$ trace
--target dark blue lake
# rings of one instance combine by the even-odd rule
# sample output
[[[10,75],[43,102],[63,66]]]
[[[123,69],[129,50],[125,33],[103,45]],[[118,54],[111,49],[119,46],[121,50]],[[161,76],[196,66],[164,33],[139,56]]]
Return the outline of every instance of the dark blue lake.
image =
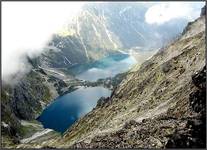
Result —
[[[38,118],[39,121],[43,124],[44,128],[50,128],[62,133],[72,125],[75,121],[89,112],[95,107],[98,99],[103,96],[104,97],[110,96],[111,91],[105,88],[101,87],[90,87],[84,88],[80,88],[80,89],[57,98],[53,103],[46,108]],[[95,81],[101,78],[112,77],[119,73],[125,72],[125,71],[129,70],[132,65],[136,63],[136,60],[131,56],[124,54],[119,54],[117,55],[112,55],[99,60],[92,63],[80,65],[75,67],[71,68],[70,72],[71,70],[75,74],[77,78],[90,81]]]
[[[72,125],[76,120],[84,115],[90,111],[96,106],[97,102],[98,99],[103,96],[104,97],[110,96],[111,92],[111,91],[105,88],[101,87],[89,87],[85,88],[83,87],[75,91],[62,96],[57,98],[53,103],[46,108],[38,118],[37,120],[41,122],[43,124],[44,128],[49,128],[62,133]]]

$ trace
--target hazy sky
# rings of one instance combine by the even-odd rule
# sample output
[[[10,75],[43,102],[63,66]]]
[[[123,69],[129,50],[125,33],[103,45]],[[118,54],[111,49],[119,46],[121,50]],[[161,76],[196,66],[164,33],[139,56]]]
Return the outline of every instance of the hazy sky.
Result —
[[[190,21],[194,20],[196,18],[200,15],[202,5],[203,6],[204,6],[204,2],[161,2],[163,3],[159,3],[152,6],[148,9],[145,15],[145,21],[150,24],[154,24],[159,25],[163,24],[173,19],[182,18],[184,18]]]
[[[50,38],[52,34],[56,32],[65,24],[71,21],[73,17],[81,10],[81,7],[86,3],[82,2],[2,2],[2,74],[3,80],[10,80],[12,75],[18,72],[19,74],[24,73],[28,70],[29,67],[25,59],[24,55],[28,55],[33,56],[37,55],[41,53],[41,49],[44,45]],[[182,17],[187,19],[192,20],[199,16],[200,12],[200,8],[204,5],[204,2],[196,3],[172,2],[163,2],[154,4],[149,8],[145,15],[145,21],[150,24],[154,24],[159,25],[169,21],[173,19]]]

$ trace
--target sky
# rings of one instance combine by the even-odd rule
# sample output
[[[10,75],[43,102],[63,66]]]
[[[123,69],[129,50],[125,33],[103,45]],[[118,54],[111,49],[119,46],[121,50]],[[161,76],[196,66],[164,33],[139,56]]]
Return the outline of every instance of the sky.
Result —
[[[82,6],[87,3],[79,1],[80,2],[2,2],[2,75],[3,81],[10,81],[15,74],[20,76],[28,72],[31,67],[27,62],[25,55],[32,57],[40,55],[42,51],[42,47],[50,40],[52,34],[57,32],[59,30],[66,24],[70,23],[73,17],[77,15],[81,10]],[[200,8],[204,5],[204,2],[200,3],[168,2],[164,2],[160,3],[154,3],[150,6],[145,15],[145,21],[150,24],[161,25],[172,20],[178,18],[185,18],[191,21],[199,16],[200,12]]]
[[[201,7],[204,6],[204,2],[161,2],[163,3],[155,4],[148,9],[145,15],[145,21],[150,24],[162,25],[163,24],[172,20],[172,19],[183,18],[187,19],[187,20],[191,21],[195,19],[200,15]]]

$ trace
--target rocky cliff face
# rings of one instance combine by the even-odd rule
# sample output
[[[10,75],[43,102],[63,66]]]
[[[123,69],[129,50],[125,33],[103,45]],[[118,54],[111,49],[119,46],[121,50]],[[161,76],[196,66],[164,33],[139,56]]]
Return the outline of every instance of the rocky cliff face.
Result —
[[[183,19],[173,21],[164,25],[156,26],[148,24],[145,20],[145,14],[150,5],[135,4],[129,3],[120,3],[116,4],[112,3],[102,3],[98,4],[89,4],[85,6],[78,16],[74,18],[72,23],[65,27],[61,32],[54,35],[52,39],[48,44],[47,49],[44,54],[39,57],[41,67],[56,68],[62,70],[66,70],[72,66],[80,64],[99,59],[110,54],[115,53],[120,53],[119,49],[127,53],[131,48],[138,48],[139,50],[148,49],[155,49],[160,47],[174,38],[179,34],[187,23],[187,20]]]
[[[142,64],[139,69],[135,69],[122,81],[109,98],[99,105],[84,117],[80,119],[65,133],[63,137],[58,137],[52,140],[48,140],[46,144],[39,144],[44,147],[45,146],[60,148],[60,147],[91,148],[142,148],[187,147],[204,147],[205,136],[200,132],[204,129],[204,114],[205,102],[204,103],[205,92],[201,89],[204,89],[205,73],[205,69],[203,69],[205,65],[205,17],[202,16],[188,25],[182,36],[172,43],[162,49],[149,60]],[[23,145],[26,147],[32,145]]]
[[[31,135],[35,132],[41,128],[38,122],[34,121],[41,113],[45,107],[47,105],[56,97],[61,93],[61,89],[67,85],[61,84],[65,82],[48,74],[41,69],[35,69],[33,68],[27,75],[22,78],[20,82],[19,82],[14,85],[10,85],[4,84],[2,85],[1,100],[1,112],[2,116],[1,120],[2,120],[1,124],[2,146],[5,147],[11,147],[19,143],[22,138],[26,136]],[[33,124],[29,126],[23,124],[23,120],[30,123],[25,124]]]
[[[201,70],[200,70],[193,75],[192,77],[192,81],[194,85],[195,88],[194,91],[189,95],[190,109],[197,115],[193,117],[186,118],[185,128],[178,128],[171,136],[169,140],[166,145],[166,148],[174,148],[178,147],[183,148],[205,148],[206,146],[206,66]]]
[[[138,6],[129,5],[125,8],[121,3],[120,6],[111,5],[99,6],[87,6],[85,9],[65,31],[54,36],[52,40],[48,45],[47,49],[44,54],[36,59],[30,61],[34,68],[31,72],[16,85],[12,87],[5,85],[2,90],[2,126],[1,130],[3,137],[2,142],[4,147],[13,147],[15,143],[20,147],[28,147],[63,148],[67,147],[80,148],[150,148],[181,147],[204,147],[205,143],[205,136],[202,131],[205,130],[205,104],[204,100],[205,94],[204,90],[205,72],[205,19],[203,15],[198,19],[188,24],[180,37],[176,40],[163,48],[149,60],[144,63],[139,67],[135,67],[126,75],[124,75],[124,80],[114,90],[110,98],[100,99],[97,107],[85,116],[77,121],[62,137],[56,134],[49,133],[40,137],[28,140],[25,144],[18,145],[21,139],[26,136],[30,132],[35,132],[30,129],[37,130],[32,122],[48,103],[58,95],[65,91],[61,91],[68,86],[63,80],[72,78],[72,76],[64,74],[71,66],[97,59],[114,52],[119,49],[124,49],[134,47],[144,47],[148,44],[151,47],[155,47],[156,39],[162,43],[168,41],[165,36],[171,39],[176,32],[169,36],[167,30],[164,34],[161,27],[156,29],[159,33],[163,33],[163,37],[156,38],[156,36],[149,34],[156,28],[141,22],[143,22],[143,15],[142,11],[145,12],[146,8],[138,9]],[[172,24],[168,26],[170,30],[174,25]],[[137,8],[141,13],[136,13]],[[136,23],[132,20],[138,20]]]
[[[118,53],[117,48],[121,48],[121,44],[116,35],[108,29],[108,20],[103,16],[99,15],[93,10],[87,9],[83,9],[78,16],[73,19],[73,22],[68,25],[62,32],[57,34],[53,36],[52,40],[48,43],[49,49],[45,51],[45,53],[39,57],[40,62],[39,64],[43,67],[57,68],[62,69],[60,68],[66,69],[74,65],[86,63],[91,61],[96,60],[113,53]]]

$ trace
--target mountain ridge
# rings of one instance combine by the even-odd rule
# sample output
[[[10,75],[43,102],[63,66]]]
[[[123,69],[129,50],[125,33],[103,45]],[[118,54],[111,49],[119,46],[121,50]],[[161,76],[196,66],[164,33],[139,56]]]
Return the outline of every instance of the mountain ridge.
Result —
[[[127,78],[121,82],[110,98],[102,107],[97,107],[78,121],[66,132],[62,138],[58,138],[51,143],[48,140],[49,146],[60,148],[72,147],[79,148],[95,148],[100,147],[104,148],[111,147],[126,147],[130,148],[131,146],[138,147],[160,148],[165,147],[171,135],[175,132],[176,128],[182,128],[183,124],[186,124],[187,119],[182,120],[182,118],[200,116],[198,114],[189,108],[189,100],[188,96],[194,90],[192,80],[191,78],[196,71],[201,70],[205,65],[205,25],[205,16],[201,16],[200,18],[191,23],[188,32],[184,33],[184,35],[173,43],[167,46],[164,50],[160,51],[147,61],[141,65],[139,69],[133,73],[127,76]],[[170,125],[162,130],[158,130],[159,134],[154,135],[153,131],[142,133],[148,136],[144,139],[136,134],[133,136],[138,136],[138,141],[129,141],[129,135],[133,130],[123,131],[128,122],[135,120],[134,124],[138,124],[135,122],[149,123],[150,126],[158,123],[157,129],[158,128],[165,125],[157,122],[156,117],[164,117],[166,121],[170,121]],[[127,138],[125,142],[122,140],[117,141],[109,136],[117,136],[122,135]],[[161,142],[156,139],[162,133]],[[150,137],[153,133],[155,139]],[[172,118],[176,115],[176,119]]]
[[[196,94],[189,95],[192,93],[196,93],[196,89],[200,83],[196,78],[191,79],[197,71],[202,70],[205,64],[205,17],[202,12],[201,17],[188,24],[182,35],[173,42],[166,46],[156,53],[153,57],[146,61],[140,66],[136,66],[126,74],[124,76],[124,80],[120,80],[121,83],[114,89],[111,97],[100,99],[96,107],[84,117],[79,119],[70,129],[64,133],[63,137],[53,131],[37,138],[26,140],[26,143],[20,143],[19,137],[21,137],[28,132],[28,128],[32,124],[38,126],[33,121],[41,112],[54,98],[68,90],[69,83],[66,79],[73,81],[74,77],[66,71],[70,67],[79,61],[78,63],[83,63],[88,62],[87,55],[84,46],[87,47],[82,40],[73,34],[65,37],[54,35],[53,41],[48,44],[48,51],[36,59],[31,59],[30,62],[33,66],[32,71],[13,88],[4,86],[2,92],[2,113],[4,117],[2,122],[3,146],[10,147],[26,148],[30,147],[49,148],[66,148],[70,147],[77,148],[85,148],[128,147],[132,146],[137,147],[161,148],[166,147],[179,147],[175,143],[181,139],[176,137],[182,133],[175,133],[176,129],[185,130],[182,126],[195,125],[199,119],[200,108],[190,108],[195,106],[190,104],[189,97],[193,103],[197,103]],[[44,132],[43,127],[35,127],[34,130]],[[198,143],[193,146],[203,146],[198,136]],[[205,69],[197,73],[203,77],[202,72],[206,72]],[[79,55],[72,62],[71,58],[77,54]],[[196,123],[189,123],[194,116]],[[103,57],[98,54],[93,59],[97,59]],[[97,45],[96,44],[90,54],[92,55]],[[108,45],[113,46],[113,41]],[[26,123],[20,119],[26,119]],[[32,128],[29,132],[34,132]],[[129,137],[134,137],[131,141]],[[14,92],[19,93],[15,96]],[[110,53],[113,51],[108,49]],[[162,130],[158,130],[161,126]],[[47,143],[43,142],[47,139]],[[72,55],[73,49],[75,51]]]

